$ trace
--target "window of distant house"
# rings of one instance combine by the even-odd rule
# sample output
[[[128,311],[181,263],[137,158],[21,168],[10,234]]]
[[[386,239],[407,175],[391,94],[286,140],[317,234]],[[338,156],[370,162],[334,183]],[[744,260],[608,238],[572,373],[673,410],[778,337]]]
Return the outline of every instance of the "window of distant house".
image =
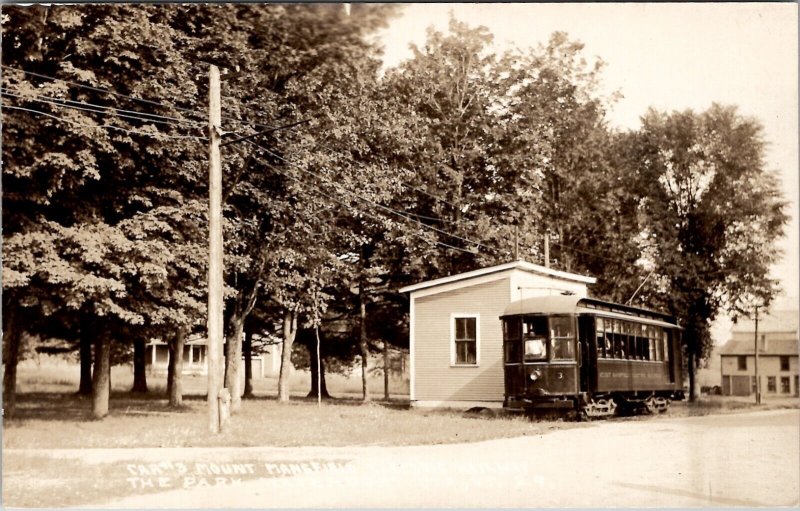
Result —
[[[788,377],[781,377],[780,381],[781,389],[781,393],[785,394],[789,394],[791,390],[790,389],[790,378]]]
[[[478,365],[478,316],[454,315],[452,322],[453,356],[452,359],[454,365]]]
[[[773,393],[777,392],[776,391],[776,377],[770,375],[767,379],[767,391]]]
[[[788,356],[781,356],[780,359],[780,370],[783,371],[789,371],[790,369],[790,361]]]
[[[741,370],[747,370],[747,357],[745,356],[739,356],[737,357],[738,363],[738,369]]]

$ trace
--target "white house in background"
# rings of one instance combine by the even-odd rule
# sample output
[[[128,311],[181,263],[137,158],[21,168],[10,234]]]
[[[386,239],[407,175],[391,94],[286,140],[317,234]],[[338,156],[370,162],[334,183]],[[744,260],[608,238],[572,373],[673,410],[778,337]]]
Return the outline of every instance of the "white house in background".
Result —
[[[424,282],[402,288],[401,292],[410,294],[410,362],[410,399],[413,406],[436,406],[466,408],[476,406],[501,407],[504,399],[503,338],[500,317],[509,303],[526,298],[552,295],[573,294],[579,297],[587,297],[587,285],[597,282],[594,278],[556,270],[523,261],[517,261]]]
[[[800,395],[800,371],[798,367],[798,344],[800,340],[798,333],[798,309],[792,310],[776,310],[760,318],[758,325],[758,373],[762,397],[783,397]],[[731,339],[719,350],[722,390],[723,395],[747,396],[755,394],[756,383],[755,366],[755,322],[750,319],[738,323],[731,329]]]
[[[183,361],[183,374],[192,374],[203,375],[207,374],[207,360],[206,356],[207,344],[206,337],[201,334],[195,334],[187,338],[184,344]],[[258,378],[277,376],[280,370],[280,361],[282,348],[282,344],[273,344],[265,347],[260,354],[255,354],[251,357],[253,377]],[[160,340],[152,340],[147,346],[147,358],[148,370],[153,373],[166,373],[168,368],[168,344]]]

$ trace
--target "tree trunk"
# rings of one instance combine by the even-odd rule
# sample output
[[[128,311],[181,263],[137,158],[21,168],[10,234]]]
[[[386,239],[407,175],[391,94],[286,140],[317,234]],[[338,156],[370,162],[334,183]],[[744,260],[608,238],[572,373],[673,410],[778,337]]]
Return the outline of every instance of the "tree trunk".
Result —
[[[173,353],[174,345],[172,339],[168,339],[167,342],[168,357],[167,372],[167,381],[166,396],[168,400],[172,393],[172,387],[175,379],[174,374],[174,367],[172,361],[174,357]]]
[[[240,308],[238,306],[229,320],[226,346],[224,387],[229,389],[231,396],[231,412],[235,412],[241,409],[241,392],[240,370],[242,359],[242,337],[244,325],[244,318],[241,314]]]
[[[146,341],[143,339],[134,339],[134,350],[133,361],[134,377],[132,389],[131,391],[135,393],[144,393],[148,392],[146,377]]]
[[[363,288],[363,282],[359,287],[360,322],[360,331],[359,344],[361,360],[362,391],[363,401],[365,402],[370,401],[370,397],[367,382],[368,358],[369,353],[367,341],[366,322],[366,299]]]
[[[692,349],[688,349],[688,361],[687,365],[689,381],[689,395],[688,399],[690,403],[695,401],[695,371],[694,354]]]
[[[254,398],[252,380],[252,336],[253,334],[251,329],[245,330],[245,335],[243,343],[244,363],[244,369],[245,377],[243,398]]]
[[[225,358],[225,369],[224,386],[229,389],[231,396],[231,412],[235,412],[241,409],[242,386],[240,378],[240,373],[242,362],[242,340],[245,321],[255,305],[258,294],[258,283],[263,269],[264,259],[261,258],[255,276],[248,286],[243,286],[237,294],[234,309],[228,321],[227,328],[227,340]]]
[[[3,398],[4,416],[7,418],[13,418],[15,412],[16,398],[16,378],[20,347],[20,334],[18,325],[16,321],[16,308],[13,304],[5,307],[3,324],[3,360],[4,370],[3,379]]]
[[[317,370],[318,359],[315,345],[307,345],[310,357],[311,387],[309,392],[307,395],[308,398],[314,398],[318,397],[318,387],[320,388],[322,399],[327,399],[331,398],[326,386],[324,357],[320,357],[319,364],[319,374]]]
[[[186,334],[184,329],[180,328],[176,332],[174,337],[170,341],[168,369],[168,374],[169,406],[175,408],[182,406],[182,386],[183,354]]]
[[[389,357],[388,342],[384,340],[383,343],[383,357],[384,379],[384,399],[388,402],[390,399],[389,384],[389,376],[390,370]]]
[[[87,321],[82,321],[80,329],[80,344],[79,348],[80,362],[80,380],[78,394],[87,396],[92,394],[92,367],[93,359],[92,346],[93,344],[92,333]]]
[[[278,402],[288,402],[290,398],[289,387],[289,373],[291,365],[291,358],[292,346],[295,338],[297,327],[297,314],[293,311],[286,311],[283,320],[283,347],[278,385]]]
[[[99,331],[96,337],[95,346],[95,360],[93,376],[92,395],[92,416],[96,419],[101,419],[108,415],[109,407],[109,401],[111,384],[110,379],[110,363],[111,341],[106,331]]]

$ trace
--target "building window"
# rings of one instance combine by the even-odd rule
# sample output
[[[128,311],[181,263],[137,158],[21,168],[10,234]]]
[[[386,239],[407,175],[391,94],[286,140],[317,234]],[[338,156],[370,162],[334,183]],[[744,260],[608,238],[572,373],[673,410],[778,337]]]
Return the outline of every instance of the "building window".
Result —
[[[791,392],[790,385],[790,378],[788,377],[781,377],[780,381],[781,387],[781,393],[784,394],[788,394]]]
[[[747,357],[745,356],[739,356],[737,357],[738,363],[738,370],[747,370]]]
[[[455,365],[478,365],[478,316],[454,315],[452,323],[453,355],[452,360]]]
[[[789,371],[790,369],[790,361],[788,356],[781,356],[780,359],[780,370],[783,371]]]
[[[776,391],[776,377],[772,376],[768,376],[770,377],[767,377],[767,391],[771,393],[775,393]]]

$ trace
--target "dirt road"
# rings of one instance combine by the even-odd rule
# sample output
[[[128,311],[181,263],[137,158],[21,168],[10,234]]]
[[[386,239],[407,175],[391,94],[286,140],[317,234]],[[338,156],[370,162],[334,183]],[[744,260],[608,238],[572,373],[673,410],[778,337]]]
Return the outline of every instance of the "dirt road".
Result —
[[[727,506],[798,505],[800,498],[800,412],[794,409],[685,418],[595,422],[579,428],[559,430],[537,437],[514,438],[470,444],[410,447],[214,449],[148,449],[133,453],[120,449],[61,452],[56,454],[65,458],[79,457],[85,462],[117,463],[128,490],[118,494],[128,496],[103,503],[101,507],[261,508],[266,507],[495,507]]]

